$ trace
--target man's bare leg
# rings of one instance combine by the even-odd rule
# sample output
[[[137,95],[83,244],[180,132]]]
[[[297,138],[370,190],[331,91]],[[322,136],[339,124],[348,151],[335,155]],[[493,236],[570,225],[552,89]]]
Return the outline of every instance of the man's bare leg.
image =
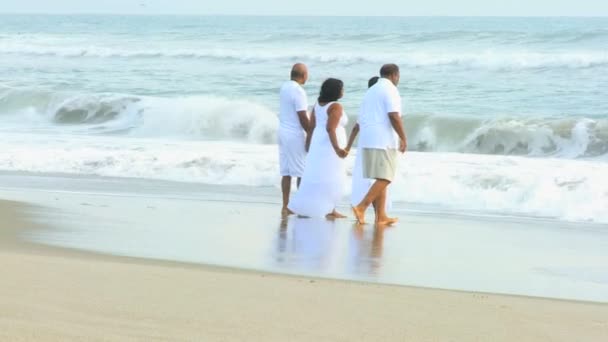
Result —
[[[292,211],[288,209],[289,200],[291,187],[291,180],[292,180],[291,176],[283,176],[281,182],[283,204],[282,208],[281,213],[283,216],[287,216],[293,214],[293,212]]]
[[[365,224],[365,212],[370,205],[380,196],[382,192],[390,183],[390,181],[383,179],[377,179],[372,186],[362,201],[356,206],[352,207],[353,212],[355,217],[360,224]]]
[[[386,209],[387,188],[384,188],[376,203],[377,203],[377,211],[375,220],[375,223],[379,226],[391,225],[397,222],[399,220],[396,218],[391,218],[387,216]]]
[[[378,199],[376,199],[376,200],[372,202],[373,210],[374,208],[374,212],[376,219],[378,216]]]

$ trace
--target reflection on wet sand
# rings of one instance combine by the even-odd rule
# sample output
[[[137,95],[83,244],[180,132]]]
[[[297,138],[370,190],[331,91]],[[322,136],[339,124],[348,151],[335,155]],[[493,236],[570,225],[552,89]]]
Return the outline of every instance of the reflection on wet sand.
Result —
[[[379,275],[382,266],[382,262],[384,235],[385,229],[391,229],[390,227],[380,226],[375,226],[373,230],[368,228],[368,226],[364,226],[354,223],[352,230],[351,247],[352,255],[350,259],[352,260],[350,271],[361,274],[374,275]]]
[[[287,246],[287,230],[289,221],[288,217],[282,216],[279,226],[277,244],[277,249],[276,258],[278,263],[282,263],[286,260],[284,259]]]
[[[278,248],[276,256],[276,261],[280,264],[292,270],[297,270],[308,272],[328,271],[332,268],[336,253],[338,249],[336,245],[338,238],[336,231],[334,222],[322,219],[313,219],[293,217],[286,220],[281,220],[278,237]]]
[[[351,226],[340,220],[336,221],[292,217],[280,221],[277,237],[276,261],[279,267],[295,271],[352,275],[367,277],[379,275],[382,263],[384,231],[391,228],[366,226],[355,224]]]
[[[353,226],[353,218],[330,221],[292,217],[281,222],[275,205],[246,199],[226,202],[214,192],[188,197],[158,190],[158,185],[136,185],[137,195],[130,194],[131,181],[128,186],[120,181],[113,183],[83,180],[80,186],[92,193],[53,188],[77,181],[63,182],[49,178],[48,191],[24,191],[20,188],[1,190],[6,199],[26,202],[53,209],[39,221],[57,228],[34,232],[27,239],[35,242],[111,254],[250,269],[273,272],[404,285],[607,302],[608,284],[604,275],[607,263],[608,236],[605,225],[568,224],[551,221],[502,217],[480,217],[449,214],[402,212],[397,227],[379,229],[369,225],[362,227]],[[41,184],[27,177],[16,184]],[[83,212],[83,203],[91,204]],[[184,220],[183,212],[188,212],[188,220]]]

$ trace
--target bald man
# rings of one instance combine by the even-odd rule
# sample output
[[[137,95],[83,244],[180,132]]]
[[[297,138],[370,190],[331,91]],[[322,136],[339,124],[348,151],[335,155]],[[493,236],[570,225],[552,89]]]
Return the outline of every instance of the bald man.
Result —
[[[288,208],[292,179],[295,177],[299,186],[304,169],[306,154],[306,139],[309,129],[309,120],[307,95],[305,91],[302,87],[306,82],[308,78],[308,71],[306,65],[298,63],[292,67],[291,74],[291,79],[283,84],[280,91],[280,109],[279,120],[280,122],[278,136],[279,154],[280,172],[282,177],[281,184],[283,198],[282,215],[287,215],[292,214]]]

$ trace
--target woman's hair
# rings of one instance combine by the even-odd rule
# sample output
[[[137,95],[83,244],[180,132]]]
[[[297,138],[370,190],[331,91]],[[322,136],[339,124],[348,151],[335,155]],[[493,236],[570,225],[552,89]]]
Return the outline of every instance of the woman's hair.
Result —
[[[344,84],[340,79],[329,78],[323,82],[318,99],[318,103],[327,103],[331,102],[336,101],[341,98]]]
[[[375,76],[373,77],[368,80],[368,88],[370,88],[378,82],[379,78],[378,76]]]

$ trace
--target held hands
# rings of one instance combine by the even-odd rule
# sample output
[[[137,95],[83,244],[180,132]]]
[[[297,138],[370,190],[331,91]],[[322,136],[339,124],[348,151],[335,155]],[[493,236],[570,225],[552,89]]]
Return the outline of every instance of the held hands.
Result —
[[[339,157],[343,159],[348,155],[349,151],[348,149],[342,149],[339,148],[335,149],[335,151],[338,156]]]

